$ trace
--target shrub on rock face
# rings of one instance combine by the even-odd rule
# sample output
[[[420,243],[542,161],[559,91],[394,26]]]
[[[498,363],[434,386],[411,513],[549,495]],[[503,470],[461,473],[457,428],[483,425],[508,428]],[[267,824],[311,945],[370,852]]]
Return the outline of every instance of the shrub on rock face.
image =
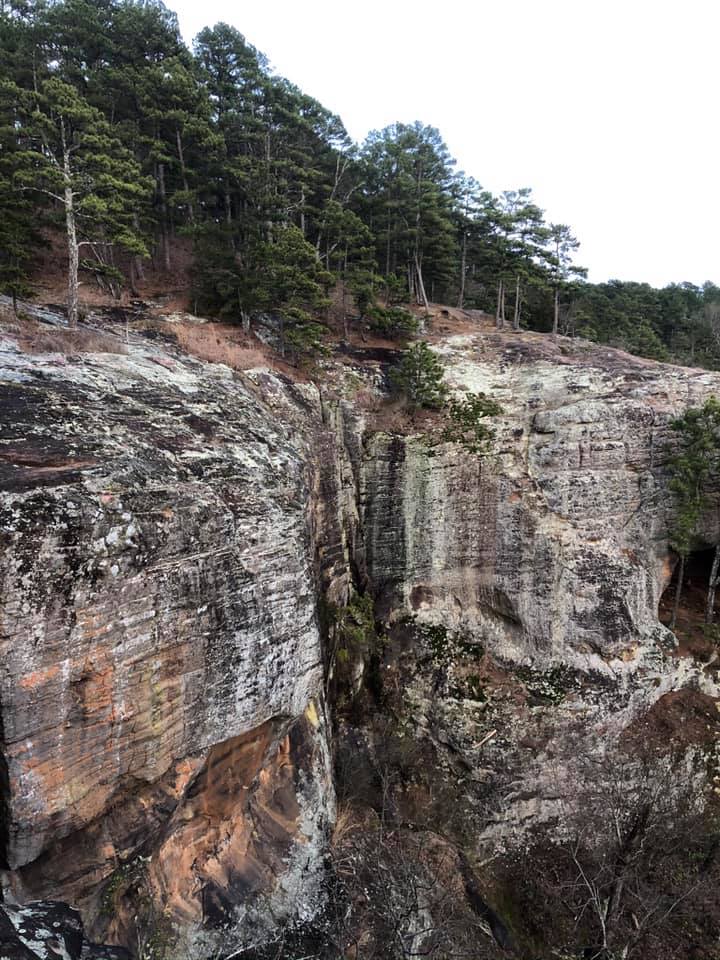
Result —
[[[496,433],[486,423],[487,418],[500,414],[503,410],[498,403],[480,392],[460,399],[450,399],[447,410],[448,424],[443,432],[442,439],[447,442],[459,443],[468,453],[485,454]]]
[[[416,317],[408,311],[400,307],[390,307],[384,308],[376,305],[367,311],[370,329],[375,333],[388,338],[404,340],[414,335],[418,330],[419,323]]]
[[[426,342],[421,341],[408,349],[397,366],[390,373],[390,383],[395,392],[405,397],[411,408],[441,409],[447,397],[447,389],[443,383],[443,364]]]

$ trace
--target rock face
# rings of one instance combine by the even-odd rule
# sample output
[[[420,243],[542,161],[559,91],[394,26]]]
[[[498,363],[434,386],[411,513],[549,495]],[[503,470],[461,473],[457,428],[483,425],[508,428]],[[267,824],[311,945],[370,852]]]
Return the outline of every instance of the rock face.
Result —
[[[493,456],[481,463],[454,445],[429,446],[424,436],[381,433],[347,393],[348,376],[330,363],[323,389],[294,385],[265,370],[242,375],[181,356],[170,346],[138,340],[126,355],[27,358],[6,339],[0,359],[1,663],[0,863],[6,900],[61,898],[79,906],[91,934],[140,951],[154,937],[171,953],[203,957],[262,937],[269,917],[311,917],[322,904],[322,860],[335,809],[317,600],[343,606],[353,585],[372,594],[389,636],[374,665],[402,734],[416,750],[400,804],[415,823],[446,817],[479,850],[553,813],[575,744],[619,736],[658,705],[691,689],[703,710],[718,693],[713,672],[674,651],[674,637],[658,622],[658,602],[672,572],[666,537],[668,418],[720,388],[719,376],[655,364],[587,345],[529,336],[514,339],[478,334],[438,344],[454,389],[489,392],[504,405]],[[383,745],[372,722],[364,729],[341,725],[341,739],[360,752]],[[365,364],[359,374],[375,391],[382,374]],[[709,544],[719,535],[710,517],[705,532]]]
[[[717,374],[666,366],[582,343],[529,336],[513,341],[493,335],[451,338],[436,347],[446,360],[447,382],[458,391],[486,392],[503,405],[492,456],[480,463],[457,446],[431,447],[420,437],[377,434],[368,440],[362,486],[362,513],[367,571],[385,618],[397,625],[384,657],[385,683],[404,734],[421,743],[418,771],[437,770],[435,780],[423,774],[405,797],[410,818],[419,818],[424,796],[433,796],[439,823],[451,795],[463,797],[458,814],[464,833],[474,821],[476,841],[491,846],[528,825],[560,818],[564,792],[571,789],[574,758],[615,740],[675,691],[697,691],[712,704],[719,693],[716,668],[677,654],[675,638],[658,620],[658,604],[673,571],[666,533],[671,509],[667,467],[672,440],[668,420],[720,389]],[[708,713],[709,744],[703,739],[700,760],[717,764],[718,711]],[[707,546],[718,541],[717,518],[712,512],[703,521]]]
[[[82,920],[78,912],[60,902],[31,902],[22,906],[7,904],[0,906],[0,954],[4,960],[55,960],[58,956],[66,960],[129,960],[130,955],[123,948],[102,946],[91,943],[85,938]]]
[[[10,349],[3,357],[0,465],[2,622],[0,694],[4,767],[2,851],[6,895],[21,900],[58,895],[80,906],[94,933],[102,934],[112,912],[127,944],[135,935],[125,921],[137,911],[138,889],[193,942],[197,928],[221,928],[227,942],[238,920],[233,906],[254,892],[277,896],[277,911],[313,911],[313,876],[333,817],[333,799],[323,702],[307,452],[242,380],[225,368],[171,358],[150,345],[126,357],[44,358],[32,362]],[[273,877],[281,861],[288,873],[280,890]],[[294,873],[308,881],[302,895],[292,879]]]
[[[571,662],[582,669],[605,669],[610,660],[630,661],[638,643],[654,647],[669,643],[657,621],[657,605],[670,573],[666,538],[668,422],[684,405],[699,402],[720,385],[717,375],[664,366],[597,347],[565,357],[538,339],[511,345],[490,360],[486,340],[454,337],[437,349],[447,358],[448,382],[459,391],[486,391],[503,405],[493,457],[481,464],[456,446],[432,449],[420,438],[377,435],[370,441],[364,490],[367,567],[371,579],[392,595],[392,605],[415,611],[436,611],[446,624],[481,633],[500,655],[516,660],[541,656],[546,664]]]

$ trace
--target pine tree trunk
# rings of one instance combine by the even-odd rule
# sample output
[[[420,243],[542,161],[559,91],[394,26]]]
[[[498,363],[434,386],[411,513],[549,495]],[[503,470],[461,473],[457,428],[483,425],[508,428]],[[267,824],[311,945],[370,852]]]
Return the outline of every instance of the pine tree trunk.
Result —
[[[501,301],[501,328],[504,328],[506,320],[506,290],[505,285],[503,280],[502,288]]]
[[[513,331],[519,331],[520,327],[520,278],[518,274],[516,277],[516,284],[515,297],[513,321]]]
[[[161,202],[162,218],[161,228],[162,234],[162,242],[163,258],[165,270],[169,272],[171,268],[170,249],[168,227],[168,217],[165,182],[165,173],[164,164],[160,163],[158,166],[158,188]]]
[[[705,617],[705,624],[712,624],[714,618],[716,589],[717,589],[718,572],[720,568],[720,544],[718,544],[715,549],[710,577],[709,581]]]
[[[134,269],[136,281],[141,283],[144,282],[145,278],[143,262],[142,257],[138,256],[133,256],[131,259],[131,267]],[[140,233],[140,222],[138,214],[134,214],[133,221],[136,232]]]
[[[265,222],[265,229],[266,233],[265,240],[269,243],[273,243],[273,223],[270,214],[271,176],[272,153],[270,129],[267,129],[265,137],[265,200],[268,217]]]
[[[498,287],[496,311],[496,328],[500,329],[502,325],[502,317],[501,306],[503,298],[503,282],[501,278],[498,283]]]
[[[137,284],[136,260],[139,258],[131,257],[130,262],[129,276],[130,290],[133,297],[139,297],[139,292]]]
[[[134,256],[131,261],[132,266],[137,282],[144,283],[145,278],[143,262],[141,256]]]
[[[74,203],[74,195],[72,187],[71,174],[70,151],[69,146],[66,142],[64,121],[61,121],[61,133],[63,157],[64,202],[68,248],[68,326],[72,329],[76,328],[78,323],[78,286],[79,254],[77,238]]]
[[[559,288],[556,287],[554,293],[554,305],[553,322],[552,335],[554,339],[557,335],[559,326]]]
[[[429,305],[423,280],[421,266],[416,252],[415,259],[415,265],[417,280],[417,288],[418,296],[422,299],[418,302],[423,302],[426,312],[429,312]]]
[[[679,610],[682,588],[684,579],[685,563],[685,556],[681,555],[679,563],[678,576],[675,593],[673,609],[671,620],[669,626],[670,630],[674,630],[677,622],[677,618]]]
[[[223,184],[223,198],[225,217],[225,221],[228,227],[231,225],[232,219],[232,209],[230,192],[227,178]]]
[[[347,305],[347,284],[348,262],[348,247],[346,246],[344,253],[344,261],[342,281],[342,303],[344,340],[349,343],[349,331]]]
[[[461,257],[460,280],[460,287],[457,305],[458,309],[463,309],[464,303],[466,276],[467,235],[467,231],[463,231],[463,239]]]
[[[188,183],[181,136],[179,128],[176,128],[176,139],[178,155],[181,171],[181,176],[183,184],[183,188],[188,198],[188,215],[190,223],[194,225],[195,221],[193,205],[190,196],[189,184]]]

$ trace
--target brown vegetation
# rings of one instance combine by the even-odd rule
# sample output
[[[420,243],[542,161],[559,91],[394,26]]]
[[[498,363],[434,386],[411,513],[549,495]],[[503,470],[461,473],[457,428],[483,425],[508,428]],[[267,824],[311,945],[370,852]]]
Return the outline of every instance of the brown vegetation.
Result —
[[[169,322],[158,320],[146,323],[143,329],[156,331],[176,342],[180,349],[190,355],[206,362],[221,363],[237,370],[245,370],[260,366],[267,366],[270,362],[270,352],[255,338],[247,335],[238,327],[220,323],[199,323],[191,321]]]
[[[16,342],[20,350],[28,354],[34,355],[55,353],[65,355],[88,353],[102,353],[123,354],[127,353],[127,348],[118,335],[89,327],[81,327],[71,330],[44,324],[32,318],[21,316],[3,324],[3,332]]]
[[[88,272],[80,271],[79,302],[81,309],[102,308],[125,304],[138,297],[148,300],[162,297],[165,309],[186,309],[188,304],[190,270],[193,259],[191,241],[184,238],[174,238],[171,247],[171,268],[169,272],[163,269],[160,258],[143,260],[143,280],[137,280],[134,291],[128,284],[123,288],[118,299]],[[67,297],[67,240],[62,232],[45,230],[45,245],[39,248],[34,266],[32,284],[39,302],[65,304]],[[126,276],[130,276],[130,267],[123,255],[118,254],[118,265]]]

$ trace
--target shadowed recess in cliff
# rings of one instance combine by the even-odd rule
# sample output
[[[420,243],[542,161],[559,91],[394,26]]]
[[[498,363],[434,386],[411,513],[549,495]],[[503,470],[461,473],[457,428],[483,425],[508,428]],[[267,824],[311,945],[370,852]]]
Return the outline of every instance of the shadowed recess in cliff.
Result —
[[[373,591],[379,605],[378,612],[384,615],[395,599],[391,593],[404,580],[407,549],[407,534],[403,517],[397,507],[403,503],[405,476],[406,445],[404,436],[381,436],[371,438],[368,451],[375,455],[374,474],[367,482],[364,507],[367,515],[373,519],[366,528],[366,567],[373,580]],[[383,570],[382,579],[372,573]]]
[[[8,768],[5,753],[5,742],[2,704],[0,700],[0,870],[8,870],[7,856],[9,821],[9,783]],[[0,885],[0,903],[3,899],[2,887]]]
[[[715,546],[692,551],[685,561],[682,588],[679,599],[676,625],[674,629],[682,650],[702,655],[703,651],[708,655],[712,654],[717,641],[718,625],[705,623],[709,584],[715,553]],[[669,625],[671,621],[676,595],[680,563],[676,563],[672,577],[660,600],[658,615],[661,622]]]

